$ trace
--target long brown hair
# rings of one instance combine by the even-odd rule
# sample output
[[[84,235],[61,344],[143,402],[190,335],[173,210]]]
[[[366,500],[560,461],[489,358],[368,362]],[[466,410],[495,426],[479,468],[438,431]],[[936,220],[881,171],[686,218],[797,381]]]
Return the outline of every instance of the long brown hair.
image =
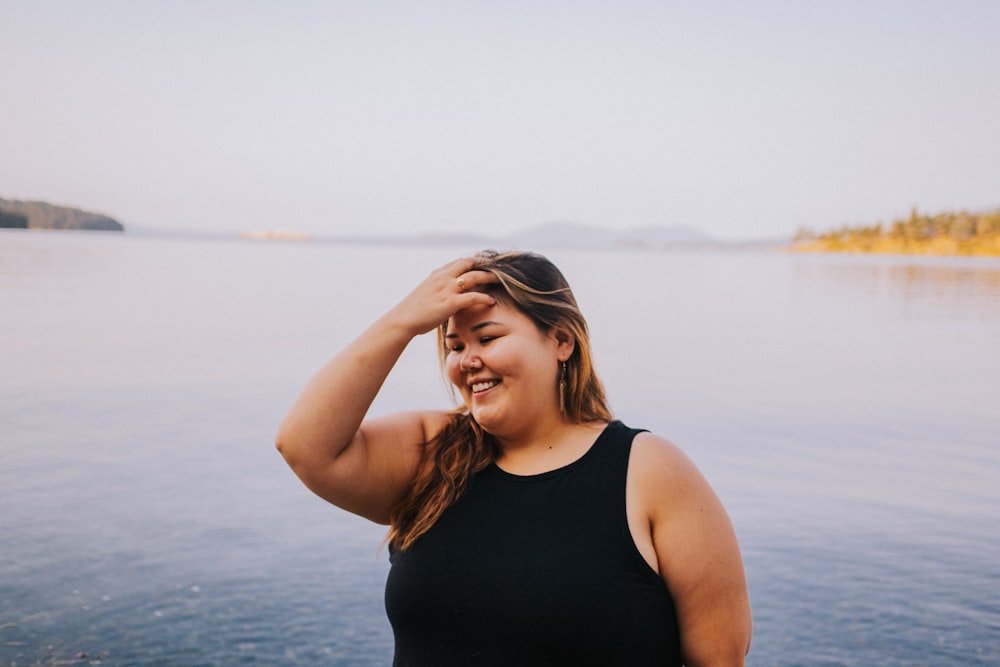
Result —
[[[476,256],[480,262],[474,269],[492,273],[499,282],[483,290],[515,307],[531,319],[542,332],[557,326],[564,327],[575,339],[574,349],[566,364],[561,407],[568,422],[579,423],[611,420],[611,414],[602,385],[595,372],[590,345],[588,327],[565,277],[547,258],[534,253],[485,251]],[[452,412],[446,427],[425,445],[413,484],[405,498],[390,512],[391,527],[387,538],[393,549],[404,550],[431,528],[445,510],[464,493],[472,476],[492,463],[500,454],[499,443],[477,423],[464,407]],[[439,349],[442,365],[447,354],[445,321],[438,329]]]

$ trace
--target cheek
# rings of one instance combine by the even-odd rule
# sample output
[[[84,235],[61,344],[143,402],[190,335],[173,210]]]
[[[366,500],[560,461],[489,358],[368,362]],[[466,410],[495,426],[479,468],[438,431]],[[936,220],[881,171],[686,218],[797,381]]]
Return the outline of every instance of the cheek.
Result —
[[[450,354],[446,357],[445,364],[445,371],[448,378],[451,383],[460,386],[462,373],[459,367],[459,358],[455,355]]]

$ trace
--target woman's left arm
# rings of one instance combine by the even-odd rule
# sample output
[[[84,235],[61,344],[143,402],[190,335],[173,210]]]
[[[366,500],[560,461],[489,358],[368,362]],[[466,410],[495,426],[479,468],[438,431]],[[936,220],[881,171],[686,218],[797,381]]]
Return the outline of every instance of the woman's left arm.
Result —
[[[742,666],[750,645],[752,622],[746,579],[738,542],[726,511],[708,483],[688,457],[670,442],[649,433],[641,433],[635,438],[629,470],[631,498],[638,502],[648,520],[651,541],[659,571],[676,603],[684,662],[688,667]]]

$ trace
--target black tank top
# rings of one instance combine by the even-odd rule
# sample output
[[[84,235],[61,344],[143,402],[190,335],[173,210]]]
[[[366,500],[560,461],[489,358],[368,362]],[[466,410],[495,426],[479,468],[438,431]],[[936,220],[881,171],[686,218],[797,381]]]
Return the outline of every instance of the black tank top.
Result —
[[[384,600],[395,638],[394,665],[440,667],[454,665],[681,665],[675,608],[664,582],[640,555],[627,526],[625,484],[630,448],[637,431],[612,421],[584,456],[567,466],[540,475],[516,476],[492,465],[473,478],[467,491],[437,522],[406,551],[390,550],[390,567]]]

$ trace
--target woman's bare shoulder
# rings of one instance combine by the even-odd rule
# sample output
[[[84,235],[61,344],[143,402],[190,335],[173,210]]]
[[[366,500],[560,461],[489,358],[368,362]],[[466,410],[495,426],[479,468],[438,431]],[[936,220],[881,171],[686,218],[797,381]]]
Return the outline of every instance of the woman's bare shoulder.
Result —
[[[406,467],[415,466],[424,445],[438,435],[446,426],[451,418],[450,412],[436,410],[410,411],[394,413],[365,420],[359,430],[362,446],[370,456],[378,458],[385,457],[390,466],[401,464],[400,457],[411,459],[411,463]]]
[[[697,481],[702,479],[701,474],[689,456],[677,445],[668,439],[650,432],[641,432],[636,435],[632,445],[630,472],[634,473],[644,480],[655,483]]]
[[[420,413],[423,421],[425,434],[428,441],[435,437],[454,419],[455,415],[454,411],[436,410],[428,410]]]
[[[708,509],[714,512],[723,511],[714,490],[689,456],[678,446],[669,440],[651,433],[645,432],[637,435],[633,443],[629,467],[629,477],[640,503],[653,523],[674,524],[674,520],[686,515],[698,515]]]

